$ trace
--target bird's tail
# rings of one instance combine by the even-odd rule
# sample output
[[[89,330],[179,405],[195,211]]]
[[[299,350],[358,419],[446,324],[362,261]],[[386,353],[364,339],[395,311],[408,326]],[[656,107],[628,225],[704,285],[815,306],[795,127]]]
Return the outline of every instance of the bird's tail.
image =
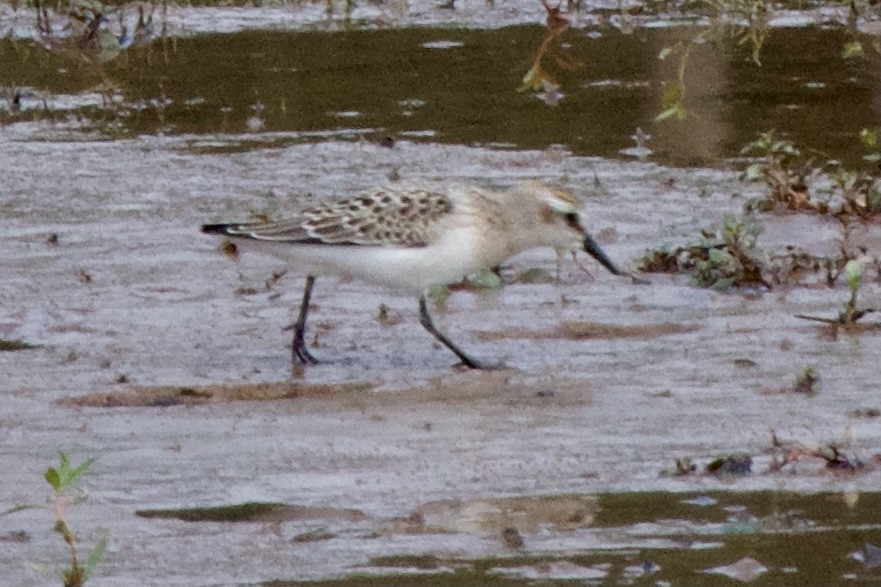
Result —
[[[230,236],[234,234],[234,228],[239,225],[233,224],[206,224],[201,226],[201,232],[208,234],[216,234]]]

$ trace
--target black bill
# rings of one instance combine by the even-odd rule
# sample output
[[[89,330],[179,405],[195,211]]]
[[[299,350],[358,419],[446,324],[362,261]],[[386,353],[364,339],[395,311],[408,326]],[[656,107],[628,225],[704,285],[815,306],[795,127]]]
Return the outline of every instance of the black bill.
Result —
[[[589,235],[585,235],[584,250],[598,261],[614,275],[623,275],[623,273],[618,270],[595,241],[589,236]]]

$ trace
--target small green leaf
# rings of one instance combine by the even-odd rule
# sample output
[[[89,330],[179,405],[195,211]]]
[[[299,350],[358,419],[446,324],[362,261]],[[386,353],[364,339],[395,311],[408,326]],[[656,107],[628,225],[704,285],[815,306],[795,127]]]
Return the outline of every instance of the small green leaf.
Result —
[[[84,579],[88,579],[95,567],[102,559],[105,553],[108,542],[106,535],[98,541],[89,556],[85,564],[82,568]]]
[[[503,285],[501,278],[495,272],[488,270],[483,270],[475,274],[468,276],[467,280],[475,289],[496,290],[501,289]]]
[[[850,59],[858,57],[862,57],[864,54],[862,43],[855,40],[844,44],[842,55],[843,59]]]
[[[708,258],[711,263],[716,264],[720,264],[727,263],[731,258],[730,254],[726,251],[721,249],[711,248],[708,253]]]
[[[95,458],[89,458],[74,469],[70,473],[66,485],[71,486],[75,485],[88,470],[94,462]]]
[[[662,112],[656,116],[655,121],[657,122],[674,118],[681,120],[687,116],[687,112],[683,104],[683,88],[677,83],[664,83],[662,93]]]
[[[713,283],[712,288],[713,290],[723,292],[730,290],[734,284],[734,280],[731,278],[722,278]]]
[[[678,83],[664,83],[662,90],[662,104],[665,109],[680,104],[682,100],[682,89]]]
[[[756,140],[751,142],[746,145],[740,150],[740,154],[748,154],[756,151],[760,151],[764,150],[760,140]]]
[[[846,280],[850,289],[855,290],[859,288],[861,280],[861,267],[860,263],[854,260],[849,260],[845,266],[845,271],[844,271]]]
[[[546,270],[539,268],[530,268],[520,273],[517,277],[516,281],[519,283],[535,284],[540,283],[550,283],[554,281],[554,278]]]
[[[49,484],[57,491],[59,490],[60,486],[60,477],[58,472],[54,467],[50,467],[45,473],[44,477]]]
[[[53,468],[48,469],[45,475],[46,480],[50,483],[57,492],[63,492],[78,482],[83,475],[87,472],[89,468],[94,462],[94,458],[88,459],[74,469],[71,469],[69,459],[64,452],[59,452],[59,466],[57,469]]]
[[[73,8],[83,11],[90,11],[98,15],[102,15],[105,10],[104,6],[99,0],[73,0],[71,4]]]
[[[771,147],[771,151],[774,153],[783,154],[793,156],[798,156],[800,153],[798,149],[789,141],[785,140],[777,140],[772,143]]]
[[[659,122],[673,118],[676,114],[676,108],[670,108],[663,111],[655,117],[654,121]]]
[[[741,223],[735,215],[730,213],[725,213],[723,216],[723,221],[722,225],[725,230],[732,232],[738,232],[741,227]]]
[[[545,82],[550,80],[540,65],[534,65],[524,76],[520,88],[518,88],[518,92],[522,92],[530,90],[536,92],[542,89]]]
[[[680,103],[666,109],[654,118],[655,123],[674,118],[681,121],[687,117],[687,110]]]
[[[62,480],[66,477],[70,470],[69,464],[69,460],[66,453],[60,451],[59,454],[60,467],[59,468],[59,475]]]
[[[859,137],[861,142],[865,147],[870,148],[874,148],[878,147],[878,142],[879,136],[877,131],[871,130],[865,128],[860,131]]]
[[[103,28],[99,29],[97,41],[99,50],[99,59],[102,63],[110,61],[114,59],[120,55],[121,49],[119,41],[113,33],[112,31]]]
[[[444,312],[446,309],[446,302],[451,293],[449,289],[446,285],[435,285],[430,287],[427,293],[428,299],[432,301],[439,312]]]
[[[749,181],[757,181],[763,179],[767,168],[766,164],[762,163],[756,163],[751,165],[746,169],[745,174],[745,178]]]

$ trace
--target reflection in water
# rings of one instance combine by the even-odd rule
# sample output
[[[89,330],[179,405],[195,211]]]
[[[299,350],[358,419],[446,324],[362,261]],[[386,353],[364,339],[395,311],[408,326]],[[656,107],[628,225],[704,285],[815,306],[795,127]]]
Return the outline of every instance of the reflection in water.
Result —
[[[366,567],[342,579],[312,582],[315,587],[367,587],[397,585],[443,587],[533,584],[527,581],[540,579],[542,585],[568,586],[578,579],[583,584],[602,586],[625,585],[669,585],[710,586],[754,583],[782,587],[877,584],[881,571],[879,540],[881,494],[871,493],[798,495],[784,492],[721,492],[699,495],[656,492],[600,495],[597,517],[580,527],[561,532],[554,523],[544,523],[540,532],[526,531],[523,537],[515,527],[506,528],[508,536],[517,531],[516,555],[472,557],[427,554],[378,556]],[[488,542],[499,533],[493,527],[479,534]],[[270,583],[276,587],[295,586],[304,583],[283,580]],[[421,534],[407,525],[392,531],[409,532],[410,539]],[[463,534],[462,528],[438,528],[434,531]],[[551,553],[543,539],[553,544]]]
[[[35,0],[37,38],[38,44],[48,51],[66,56],[72,59],[90,62],[103,63],[116,59],[122,51],[132,46],[149,44],[156,37],[153,22],[155,6],[151,6],[148,14],[143,4],[137,6],[138,19],[132,26],[125,24],[125,7],[106,7],[100,2],[93,0],[72,0],[66,14],[57,14],[55,27],[44,3],[39,0]],[[111,16],[115,16],[119,24],[118,31],[111,30]]]
[[[638,126],[652,136],[653,161],[681,164],[717,164],[770,127],[798,144],[856,164],[863,154],[857,138],[860,129],[876,127],[881,116],[881,66],[877,55],[842,62],[840,49],[848,37],[842,30],[775,29],[763,46],[761,68],[753,65],[749,47],[696,45],[692,48],[687,74],[689,116],[682,122],[654,123],[661,106],[661,81],[669,79],[672,64],[658,59],[659,52],[692,34],[681,29],[639,29],[627,36],[612,28],[597,30],[554,28],[554,59],[584,64],[583,68],[558,67],[552,82],[564,89],[567,97],[552,109],[531,96],[513,91],[522,82],[524,67],[542,70],[541,28],[513,27],[499,30],[420,29],[329,32],[252,31],[230,35],[213,34],[130,48],[123,58],[104,64],[104,72],[120,103],[113,111],[91,105],[80,111],[99,125],[110,123],[128,133],[234,133],[264,131],[324,132],[353,127],[396,136],[426,134],[433,140],[461,144],[506,144],[523,149],[562,145],[575,154],[614,157],[634,143],[631,138]],[[102,81],[93,69],[52,55],[30,43],[0,41],[0,86],[22,88],[22,113],[0,110],[0,117],[9,122],[43,117],[43,100],[59,94],[83,94]],[[442,48],[431,44],[441,39],[446,42]],[[416,109],[401,104],[420,103]]]
[[[561,37],[571,26],[565,14],[562,13],[559,7],[552,7],[548,5],[546,0],[542,0],[542,4],[547,12],[546,31],[543,39],[536,52],[530,68],[525,75],[519,91],[526,91],[541,92],[537,95],[548,105],[555,106],[563,96],[560,90],[560,85],[547,70],[543,63],[553,48],[559,50],[561,42]],[[562,55],[555,58],[560,67],[571,70],[576,68]]]

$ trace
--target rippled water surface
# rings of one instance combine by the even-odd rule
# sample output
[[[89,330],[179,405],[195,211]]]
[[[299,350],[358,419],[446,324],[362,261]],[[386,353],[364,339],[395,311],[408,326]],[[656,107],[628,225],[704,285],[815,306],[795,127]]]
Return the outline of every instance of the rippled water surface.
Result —
[[[740,148],[764,131],[775,129],[801,146],[854,163],[864,154],[857,133],[881,120],[881,60],[873,52],[863,59],[841,61],[840,54],[849,37],[843,30],[818,28],[777,29],[770,33],[761,53],[762,67],[751,62],[749,49],[730,41],[694,46],[685,76],[689,116],[684,122],[653,123],[661,109],[662,82],[675,81],[678,59],[658,60],[658,53],[695,34],[682,28],[641,29],[629,35],[612,28],[569,30],[546,60],[561,88],[562,97],[555,107],[517,89],[545,35],[542,27],[518,26],[494,30],[471,30],[423,28],[326,32],[251,31],[159,40],[146,47],[137,47],[105,67],[106,80],[120,104],[116,109],[101,108],[100,96],[79,109],[97,128],[123,134],[244,132],[261,133],[346,131],[375,138],[408,136],[419,140],[531,149],[559,145],[576,154],[615,157],[634,145],[636,127],[651,135],[649,146],[658,162],[694,165],[716,164],[739,153]],[[44,118],[44,101],[55,95],[78,95],[91,91],[102,80],[93,66],[48,53],[35,45],[0,40],[0,85],[25,87],[24,112],[14,119]]]

